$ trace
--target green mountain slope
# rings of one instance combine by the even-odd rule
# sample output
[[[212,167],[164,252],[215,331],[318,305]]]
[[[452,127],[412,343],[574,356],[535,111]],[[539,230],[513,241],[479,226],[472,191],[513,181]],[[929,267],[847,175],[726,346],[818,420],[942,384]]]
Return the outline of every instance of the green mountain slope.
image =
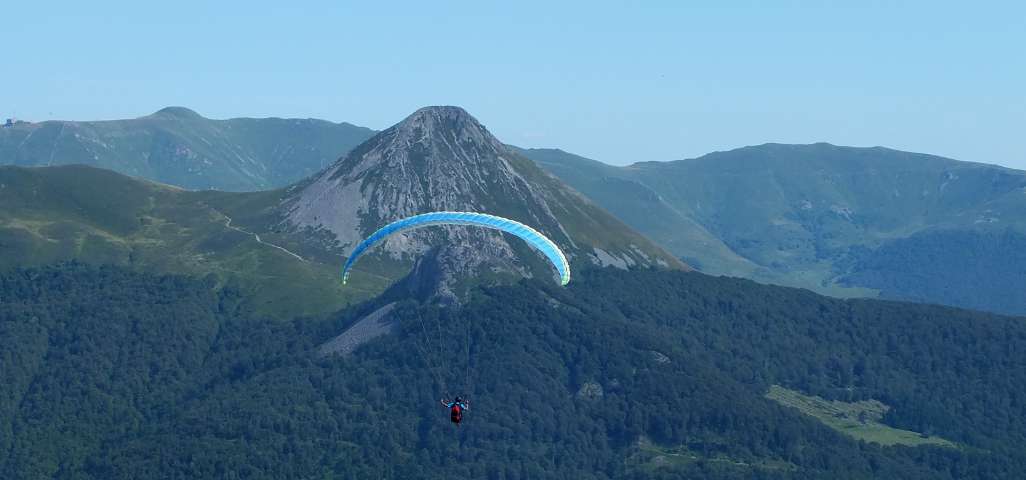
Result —
[[[260,312],[282,316],[329,311],[384,290],[387,282],[370,274],[366,283],[342,290],[338,277],[341,257],[302,253],[300,258],[272,245],[292,245],[287,238],[276,236],[272,231],[250,230],[247,221],[263,225],[282,195],[281,191],[249,193],[193,192],[123,176],[106,170],[83,166],[36,168],[0,167],[0,264],[0,268],[48,264],[56,261],[75,260],[91,263],[126,265],[144,271],[214,276],[220,283],[237,283]],[[247,231],[261,234],[260,241]]]
[[[0,371],[6,383],[0,394],[0,475],[4,478],[591,478],[817,479],[852,478],[957,479],[1021,478],[1026,472],[1024,408],[1026,325],[1021,320],[930,306],[872,301],[839,301],[801,291],[685,272],[587,271],[566,289],[541,280],[481,290],[459,310],[402,304],[394,311],[395,333],[378,338],[346,357],[318,357],[316,347],[356,319],[355,311],[328,318],[266,323],[250,316],[238,291],[180,277],[159,277],[114,267],[62,266],[0,273],[0,336]],[[897,429],[948,438],[958,446],[889,447],[855,440],[795,408],[781,406],[765,396],[773,385],[847,404],[891,406],[876,422]],[[438,401],[444,383],[470,396],[473,405],[459,431],[451,427]],[[461,325],[467,334],[435,337],[424,326]]]
[[[612,166],[554,149],[517,149],[523,154],[624,221],[698,269],[712,273],[736,276],[752,276],[762,270],[759,265],[741,256],[694,219],[687,210],[679,210],[676,206],[662,198],[658,192],[633,178],[633,172],[627,168]]]
[[[743,276],[761,281],[811,288],[822,293],[844,296],[876,295],[931,301],[1020,314],[1026,313],[1026,303],[1005,301],[1007,290],[992,290],[975,279],[988,278],[987,285],[1008,285],[1010,289],[1026,290],[1026,263],[1013,253],[1026,245],[1026,172],[880,148],[854,148],[829,145],[766,145],[710,154],[691,160],[640,163],[624,167],[613,167],[555,150],[523,150],[525,154],[629,224],[707,273]],[[894,267],[895,256],[917,238],[930,243],[932,257]],[[1000,239],[1000,248],[972,249],[963,241],[966,234]],[[990,266],[1005,263],[1004,268],[994,271]],[[953,298],[949,291],[966,292]],[[920,279],[931,277],[925,286]]]
[[[280,187],[307,177],[329,165],[342,154],[371,136],[372,130],[344,123],[334,123],[317,119],[245,118],[213,121],[185,108],[168,107],[146,117],[124,120],[87,122],[51,121],[36,123],[21,123],[0,130],[0,165],[41,166],[76,164],[91,165],[190,189],[213,189],[233,191],[249,191]]]

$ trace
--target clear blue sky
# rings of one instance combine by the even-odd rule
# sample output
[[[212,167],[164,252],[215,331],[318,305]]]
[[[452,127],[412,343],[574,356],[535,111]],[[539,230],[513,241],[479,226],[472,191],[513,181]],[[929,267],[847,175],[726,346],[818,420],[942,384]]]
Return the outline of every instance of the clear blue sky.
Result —
[[[85,120],[138,117],[168,105],[187,106],[210,118],[277,116],[316,117],[382,129],[424,105],[453,104],[465,107],[505,142],[531,147],[556,147],[610,163],[676,159],[763,142],[880,145],[1026,169],[1026,7],[1023,2],[688,2],[438,1],[410,2],[199,2],[7,1],[0,8],[3,35],[0,117]]]

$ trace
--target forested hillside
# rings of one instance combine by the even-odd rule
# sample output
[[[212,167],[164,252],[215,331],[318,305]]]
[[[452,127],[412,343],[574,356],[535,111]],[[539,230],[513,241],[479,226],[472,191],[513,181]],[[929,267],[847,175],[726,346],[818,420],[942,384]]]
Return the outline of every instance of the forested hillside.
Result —
[[[802,291],[684,272],[588,271],[564,289],[536,281],[481,290],[460,310],[401,304],[395,312],[395,333],[371,342],[347,357],[319,357],[317,347],[359,317],[360,307],[324,320],[264,321],[242,307],[237,292],[183,277],[158,277],[116,268],[67,264],[0,274],[0,375],[6,380],[0,403],[0,478],[500,478],[1020,478],[1025,472],[1026,327],[1022,320],[939,307],[865,300],[839,301]],[[892,407],[884,423],[952,440],[958,448],[882,446],[860,442],[763,396],[772,384],[839,400],[877,399]],[[459,392],[472,398],[472,408],[459,431],[450,426],[437,398]]]
[[[924,232],[889,242],[875,249],[853,248],[842,265],[849,273],[839,278],[841,283],[868,287],[880,291],[883,298],[914,300],[924,302],[936,302],[1023,316],[1026,312],[1026,235],[1012,228],[987,230],[944,230]]]

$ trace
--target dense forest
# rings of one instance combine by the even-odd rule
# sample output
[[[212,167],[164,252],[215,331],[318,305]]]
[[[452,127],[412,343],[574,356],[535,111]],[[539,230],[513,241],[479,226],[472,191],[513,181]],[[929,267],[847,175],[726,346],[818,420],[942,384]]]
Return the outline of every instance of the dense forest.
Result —
[[[357,306],[327,317],[276,321],[256,316],[237,290],[205,279],[149,275],[113,267],[72,264],[4,272],[0,282],[0,478],[619,478],[1024,478],[1026,470],[1026,320],[941,307],[881,301],[829,299],[804,291],[681,272],[595,270],[581,273],[567,289],[536,281],[478,290],[461,308],[441,308],[404,301],[394,311],[394,333],[369,342],[350,356],[319,357],[317,348],[377,305]],[[838,400],[877,399],[891,406],[886,424],[951,439],[959,448],[883,446],[857,441],[763,396],[772,384]],[[453,429],[437,399],[461,391],[473,400],[463,427]]]
[[[983,231],[938,229],[891,241],[875,249],[860,247],[852,248],[839,268],[848,272],[840,280],[847,285],[858,285],[878,290],[884,298],[942,303],[1007,314],[1024,314],[1026,307],[1026,236],[1014,229]]]

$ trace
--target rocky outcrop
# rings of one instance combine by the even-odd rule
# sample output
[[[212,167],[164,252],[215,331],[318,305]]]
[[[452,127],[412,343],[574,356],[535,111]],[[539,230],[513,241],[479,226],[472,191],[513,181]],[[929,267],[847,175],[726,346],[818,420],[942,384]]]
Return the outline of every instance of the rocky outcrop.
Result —
[[[581,386],[576,394],[576,398],[587,399],[601,399],[604,395],[604,390],[601,384],[594,382],[585,382]]]
[[[341,334],[320,346],[317,351],[321,356],[338,355],[349,355],[360,345],[374,338],[391,332],[394,327],[390,314],[395,307],[395,303],[389,303],[362,318]]]

